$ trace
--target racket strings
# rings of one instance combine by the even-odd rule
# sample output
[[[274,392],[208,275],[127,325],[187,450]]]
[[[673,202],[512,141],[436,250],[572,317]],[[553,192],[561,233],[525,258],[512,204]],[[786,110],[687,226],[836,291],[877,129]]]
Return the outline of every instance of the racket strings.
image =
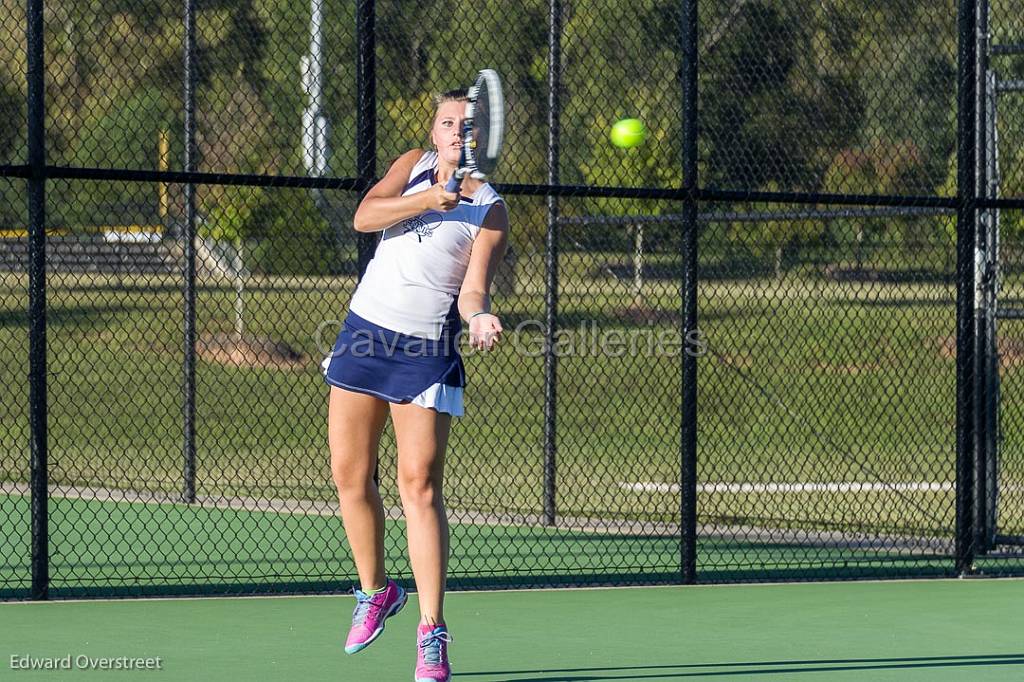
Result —
[[[488,140],[490,124],[490,115],[489,102],[486,93],[483,93],[478,101],[476,110],[474,114],[472,133],[474,137],[474,144],[473,153],[478,162],[484,160],[488,146]]]

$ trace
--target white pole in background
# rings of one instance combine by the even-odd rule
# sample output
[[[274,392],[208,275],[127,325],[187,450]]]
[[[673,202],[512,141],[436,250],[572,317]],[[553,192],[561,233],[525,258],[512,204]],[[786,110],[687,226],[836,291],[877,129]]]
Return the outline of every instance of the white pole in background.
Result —
[[[307,103],[302,115],[303,163],[310,177],[322,177],[328,173],[330,153],[329,146],[329,124],[322,112],[322,81],[323,63],[322,42],[323,0],[311,0],[310,45],[309,53],[301,58],[300,64],[303,89],[307,97]]]

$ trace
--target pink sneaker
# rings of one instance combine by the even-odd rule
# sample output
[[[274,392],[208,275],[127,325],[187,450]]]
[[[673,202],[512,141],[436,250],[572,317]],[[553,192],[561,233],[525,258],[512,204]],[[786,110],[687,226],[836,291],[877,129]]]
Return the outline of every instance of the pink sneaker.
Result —
[[[353,654],[363,649],[373,642],[384,630],[386,619],[398,613],[407,602],[407,593],[390,578],[382,591],[370,596],[359,590],[354,590],[357,601],[345,647],[345,653]]]
[[[417,664],[415,672],[415,682],[451,682],[451,671],[447,653],[447,644],[453,640],[444,625],[431,626],[427,625],[420,625],[418,631],[418,647]]]

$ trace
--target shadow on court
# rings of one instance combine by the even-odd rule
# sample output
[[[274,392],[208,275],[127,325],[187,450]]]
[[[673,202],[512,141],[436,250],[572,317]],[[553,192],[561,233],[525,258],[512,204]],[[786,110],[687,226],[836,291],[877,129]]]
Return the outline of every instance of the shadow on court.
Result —
[[[748,675],[792,675],[802,673],[847,672],[934,668],[970,668],[974,667],[1024,665],[1024,653],[1006,654],[886,658],[826,659],[813,660],[757,661],[723,663],[577,668],[538,670],[519,670],[456,672],[454,677],[467,678],[477,676],[499,676],[507,682],[581,682],[601,680],[627,680],[716,677]]]

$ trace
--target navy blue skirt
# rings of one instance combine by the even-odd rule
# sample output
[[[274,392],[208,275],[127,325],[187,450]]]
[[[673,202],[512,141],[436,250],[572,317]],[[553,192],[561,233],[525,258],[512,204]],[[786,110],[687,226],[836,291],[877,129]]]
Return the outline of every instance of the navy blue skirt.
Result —
[[[349,311],[336,341],[325,370],[325,381],[331,385],[376,396],[390,402],[407,403],[436,383],[465,388],[466,382],[464,365],[458,350],[458,341],[461,330],[461,321],[457,314],[447,319],[440,339],[434,340],[399,333],[373,323]]]

